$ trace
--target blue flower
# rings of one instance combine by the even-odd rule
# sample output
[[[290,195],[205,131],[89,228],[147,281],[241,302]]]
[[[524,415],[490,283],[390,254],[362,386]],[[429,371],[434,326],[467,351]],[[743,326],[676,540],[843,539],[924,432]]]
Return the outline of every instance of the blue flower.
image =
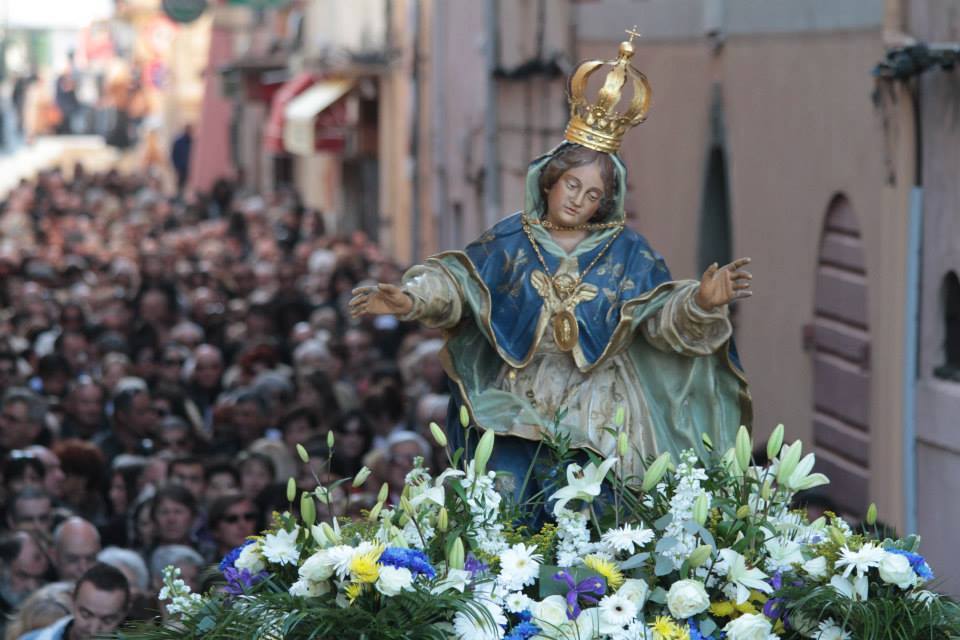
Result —
[[[464,569],[470,573],[472,578],[476,578],[480,574],[486,573],[489,569],[488,565],[480,561],[471,553],[469,553],[464,564]]]
[[[436,572],[423,552],[415,549],[409,549],[394,547],[388,547],[381,555],[378,562],[382,565],[409,569],[414,576],[423,575],[430,579],[436,577]]]
[[[266,571],[262,571],[256,574],[251,574],[248,569],[237,570],[234,566],[228,566],[223,571],[227,583],[224,590],[231,595],[240,595],[246,593],[252,587],[269,575]]]
[[[929,581],[934,579],[934,574],[929,566],[921,555],[904,550],[892,548],[888,548],[886,551],[906,557],[915,573],[924,580]]]
[[[527,608],[527,610],[522,611],[518,614],[518,618],[523,622],[528,622],[532,620],[533,616],[531,612]]]
[[[241,545],[231,550],[221,561],[219,565],[219,570],[223,573],[225,573],[226,569],[235,567],[235,562],[244,548],[248,545],[253,543],[253,540],[247,540]]]
[[[505,636],[503,640],[527,640],[540,633],[541,629],[535,624],[529,621],[521,621]]]

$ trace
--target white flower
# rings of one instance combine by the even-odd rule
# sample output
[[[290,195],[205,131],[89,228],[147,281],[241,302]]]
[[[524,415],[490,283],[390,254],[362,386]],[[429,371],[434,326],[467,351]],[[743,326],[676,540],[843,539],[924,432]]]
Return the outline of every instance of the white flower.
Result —
[[[321,582],[329,579],[333,574],[334,567],[329,555],[325,550],[321,550],[310,556],[299,568],[298,573],[300,578],[315,582]]]
[[[292,531],[279,530],[275,533],[267,534],[264,539],[262,545],[262,554],[269,562],[280,565],[295,564],[299,558],[300,554],[300,550],[296,542],[299,532],[299,527],[294,527]]]
[[[534,602],[533,600],[521,592],[513,592],[508,594],[504,600],[504,605],[507,610],[512,613],[520,613],[529,609],[533,606]]]
[[[641,548],[648,543],[654,538],[654,531],[640,527],[634,527],[630,525],[625,525],[624,527],[609,530],[602,535],[603,542],[616,551],[621,552],[633,553],[634,547]]]
[[[471,578],[471,574],[468,571],[455,569],[448,569],[446,577],[436,583],[431,590],[432,594],[438,595],[450,590],[455,590],[463,593]]]
[[[868,597],[869,584],[867,575],[857,575],[852,582],[849,578],[837,575],[833,576],[830,581],[830,585],[841,594],[850,599],[865,601]]]
[[[667,603],[669,611],[674,618],[681,620],[688,618],[704,611],[710,606],[710,600],[702,582],[688,579],[674,582],[669,589],[667,596]]]
[[[817,640],[850,640],[852,636],[832,620],[828,618],[820,623],[814,637]]]
[[[623,584],[616,592],[616,594],[630,599],[639,611],[643,608],[649,593],[649,587],[646,581],[637,579],[626,579]]]
[[[481,618],[475,618],[459,611],[453,618],[453,623],[456,637],[462,640],[500,640],[504,634],[504,627],[507,623],[507,619],[501,608],[488,598],[482,597],[475,600],[486,608],[490,615],[489,619],[485,616]]]
[[[793,564],[798,564],[803,562],[803,557],[801,551],[801,545],[794,541],[781,538],[775,538],[766,542],[765,548],[769,556],[765,564],[767,570],[773,572],[790,569]]]
[[[785,478],[782,484],[792,491],[802,491],[811,489],[822,485],[829,484],[829,480],[823,473],[810,473],[815,464],[815,453],[809,453],[801,459],[789,477]]]
[[[311,597],[318,597],[329,592],[331,588],[329,582],[316,582],[301,578],[294,583],[289,589],[290,596]]]
[[[630,599],[618,594],[612,594],[604,597],[599,601],[598,606],[601,622],[605,625],[618,627],[622,627],[631,622],[636,616],[638,612],[638,608]]]
[[[636,620],[628,625],[626,629],[612,633],[610,636],[611,640],[653,640],[653,632],[648,628],[643,620]]]
[[[356,550],[354,547],[347,545],[336,545],[325,550],[328,560],[338,577],[342,580],[349,574],[349,566]]]
[[[883,560],[887,553],[884,549],[872,543],[867,543],[858,551],[852,551],[849,547],[845,546],[840,550],[840,557],[835,564],[835,568],[846,567],[842,575],[846,578],[850,576],[851,572],[855,569],[858,575],[866,575],[870,568],[874,567],[878,567]]]
[[[567,604],[565,599],[559,595],[552,595],[536,603],[531,609],[534,622],[542,629],[550,629],[560,627],[567,622]]]
[[[741,604],[747,600],[751,589],[755,589],[764,593],[773,593],[773,587],[766,582],[767,575],[757,568],[750,569],[746,567],[745,559],[741,554],[731,549],[720,549],[719,554],[727,567],[726,577],[728,582],[736,587],[736,604]]]
[[[902,589],[908,589],[914,586],[917,581],[917,577],[908,559],[903,555],[886,552],[879,566],[879,573],[882,580],[890,584],[894,584]]]
[[[724,628],[727,634],[728,640],[778,640],[776,635],[772,634],[772,629],[770,621],[764,616],[759,614],[745,614],[728,623]]]
[[[379,575],[375,585],[375,589],[382,594],[389,597],[395,596],[404,590],[409,590],[413,583],[413,576],[409,569],[401,567],[385,566],[381,566],[379,570]]]
[[[553,513],[557,516],[570,500],[579,499],[589,502],[600,494],[602,483],[609,471],[617,461],[617,457],[611,457],[604,461],[599,467],[589,462],[585,468],[573,463],[567,466],[567,485],[549,497],[549,500],[557,500]]]
[[[513,546],[500,554],[500,571],[499,580],[508,590],[517,590],[534,583],[539,572],[540,563],[543,559],[541,554],[535,553],[536,547],[532,545],[525,545],[521,543]]]
[[[235,567],[240,570],[247,569],[251,574],[255,574],[265,570],[265,565],[263,557],[261,553],[259,544],[255,543],[246,545],[241,551],[235,562]]]
[[[825,576],[827,567],[826,558],[823,556],[818,556],[806,562],[805,562],[802,567],[805,572],[810,576],[814,578],[821,578]]]

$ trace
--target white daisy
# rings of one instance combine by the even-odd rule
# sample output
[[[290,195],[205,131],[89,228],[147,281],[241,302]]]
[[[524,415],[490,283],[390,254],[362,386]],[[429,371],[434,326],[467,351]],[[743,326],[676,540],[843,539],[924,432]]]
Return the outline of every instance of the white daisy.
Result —
[[[530,608],[534,601],[530,598],[521,592],[513,592],[508,594],[504,600],[504,605],[507,610],[512,613],[520,613]]]
[[[329,564],[333,567],[338,577],[342,580],[349,574],[349,566],[356,550],[355,548],[349,545],[336,545],[325,550]]]
[[[277,532],[266,535],[262,543],[262,554],[269,562],[281,565],[294,564],[298,561],[300,554],[300,550],[296,542],[299,532],[299,527],[294,527],[293,531],[278,530]]]
[[[513,546],[500,554],[500,571],[499,580],[508,590],[518,590],[533,583],[536,579],[543,558],[541,554],[535,553],[536,547],[532,545],[525,545],[521,543]]]
[[[814,637],[817,640],[851,640],[851,635],[840,626],[835,623],[833,619],[828,618],[820,623]]]
[[[603,542],[616,551],[621,552],[633,553],[635,547],[641,548],[654,539],[654,531],[640,527],[634,527],[630,524],[623,527],[609,530],[602,535]]]
[[[865,575],[871,567],[878,567],[883,560],[886,552],[883,548],[878,546],[873,543],[866,543],[859,551],[853,551],[845,546],[840,551],[840,559],[836,560],[835,567],[838,569],[845,566],[843,577],[848,577],[855,568],[858,575]]]
[[[636,606],[630,599],[616,594],[612,594],[604,597],[599,601],[598,606],[600,613],[601,622],[606,625],[618,627],[622,627],[628,624],[635,619],[638,611]]]

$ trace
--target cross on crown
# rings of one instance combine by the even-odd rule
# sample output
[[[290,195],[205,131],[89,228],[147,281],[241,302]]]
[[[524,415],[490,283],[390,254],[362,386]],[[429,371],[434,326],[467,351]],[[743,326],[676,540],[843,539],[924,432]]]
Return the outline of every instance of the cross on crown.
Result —
[[[624,30],[630,36],[628,42],[633,42],[634,37],[639,38],[643,35],[638,31],[638,26],[634,25],[631,29]]]

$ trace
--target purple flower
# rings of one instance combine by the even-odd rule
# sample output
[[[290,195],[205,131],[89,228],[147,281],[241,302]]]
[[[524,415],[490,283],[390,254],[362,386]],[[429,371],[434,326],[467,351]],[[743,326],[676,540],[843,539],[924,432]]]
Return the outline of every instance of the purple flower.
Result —
[[[476,578],[478,575],[486,573],[489,569],[488,565],[478,560],[471,552],[467,557],[464,564],[464,569],[470,573],[472,578]]]
[[[243,569],[239,570],[232,566],[224,568],[223,573],[227,583],[224,590],[231,595],[240,595],[246,593],[256,584],[264,579],[269,575],[266,571],[262,571],[256,574],[251,574],[248,569]]]
[[[577,583],[568,571],[562,570],[553,576],[553,580],[565,582],[569,588],[566,597],[568,619],[575,620],[581,612],[580,601],[582,600],[589,604],[598,604],[598,599],[594,596],[604,596],[607,587],[605,579],[599,576],[591,576]]]

